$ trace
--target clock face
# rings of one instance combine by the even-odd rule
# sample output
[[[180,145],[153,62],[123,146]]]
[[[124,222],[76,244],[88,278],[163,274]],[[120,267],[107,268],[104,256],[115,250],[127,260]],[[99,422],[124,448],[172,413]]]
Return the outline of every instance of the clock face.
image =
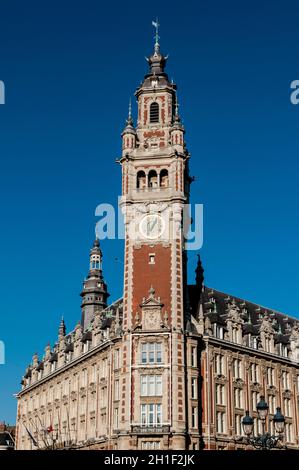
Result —
[[[148,239],[155,239],[159,238],[162,234],[165,228],[165,223],[162,217],[158,214],[151,214],[147,215],[141,220],[140,225],[140,231],[143,236]]]

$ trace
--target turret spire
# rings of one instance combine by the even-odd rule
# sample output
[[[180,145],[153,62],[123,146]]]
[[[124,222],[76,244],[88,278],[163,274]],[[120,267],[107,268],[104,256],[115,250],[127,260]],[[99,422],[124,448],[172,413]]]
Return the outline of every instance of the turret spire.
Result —
[[[62,317],[59,327],[58,334],[59,338],[61,338],[65,336],[66,334],[66,328],[63,316]]]
[[[196,275],[196,284],[199,289],[200,294],[201,293],[203,288],[204,280],[204,268],[203,270],[201,259],[199,254],[197,255],[198,257],[197,266],[195,271]]]
[[[101,251],[99,239],[98,240],[97,236],[90,251],[90,263],[88,275],[83,284],[83,289],[81,293],[82,301],[82,319],[81,323],[84,330],[88,327],[94,316],[96,310],[101,310],[107,307],[107,303],[106,302],[109,295],[107,291],[107,287],[102,274],[102,251]]]
[[[126,121],[127,126],[125,127],[129,128],[127,127],[133,128],[133,123],[134,125],[132,115],[132,105],[131,98],[130,96],[129,102],[128,117]]]

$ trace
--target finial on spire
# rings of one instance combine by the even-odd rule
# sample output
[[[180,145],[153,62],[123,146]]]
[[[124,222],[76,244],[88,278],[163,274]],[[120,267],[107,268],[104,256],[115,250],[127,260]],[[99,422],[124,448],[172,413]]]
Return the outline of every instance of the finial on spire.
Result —
[[[131,119],[132,117],[132,107],[131,98],[130,96],[129,103],[129,109],[128,118]]]
[[[131,98],[130,96],[129,102],[128,117],[126,121],[127,126],[133,126],[132,109],[132,103]]]
[[[159,37],[160,39],[159,33],[159,29],[160,25],[158,19],[157,17],[155,21],[152,21],[152,25],[154,26],[156,30],[155,39],[155,52],[159,53],[160,46],[159,43]]]
[[[179,109],[178,98],[176,94],[175,101],[175,122],[178,122],[176,123],[180,122]]]

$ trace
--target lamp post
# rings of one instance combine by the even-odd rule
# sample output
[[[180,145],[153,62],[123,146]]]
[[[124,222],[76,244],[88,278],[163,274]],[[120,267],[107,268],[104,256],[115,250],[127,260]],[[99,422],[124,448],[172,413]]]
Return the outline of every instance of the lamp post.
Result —
[[[265,400],[264,396],[261,396],[259,402],[257,403],[258,419],[260,419],[262,423],[262,433],[257,436],[253,436],[253,427],[254,423],[253,418],[249,414],[248,410],[242,420],[243,429],[246,436],[246,443],[253,445],[256,449],[265,450],[269,450],[277,446],[278,442],[282,441],[284,428],[285,424],[285,418],[281,413],[281,409],[277,407],[273,420],[277,434],[273,435],[272,436],[269,432],[265,432],[265,425],[269,407]]]

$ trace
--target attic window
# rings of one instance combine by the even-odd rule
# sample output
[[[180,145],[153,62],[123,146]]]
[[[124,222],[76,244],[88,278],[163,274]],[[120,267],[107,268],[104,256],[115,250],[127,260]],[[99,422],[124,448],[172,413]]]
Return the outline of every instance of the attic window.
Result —
[[[150,123],[158,123],[159,121],[159,104],[156,102],[152,102],[150,106]]]

